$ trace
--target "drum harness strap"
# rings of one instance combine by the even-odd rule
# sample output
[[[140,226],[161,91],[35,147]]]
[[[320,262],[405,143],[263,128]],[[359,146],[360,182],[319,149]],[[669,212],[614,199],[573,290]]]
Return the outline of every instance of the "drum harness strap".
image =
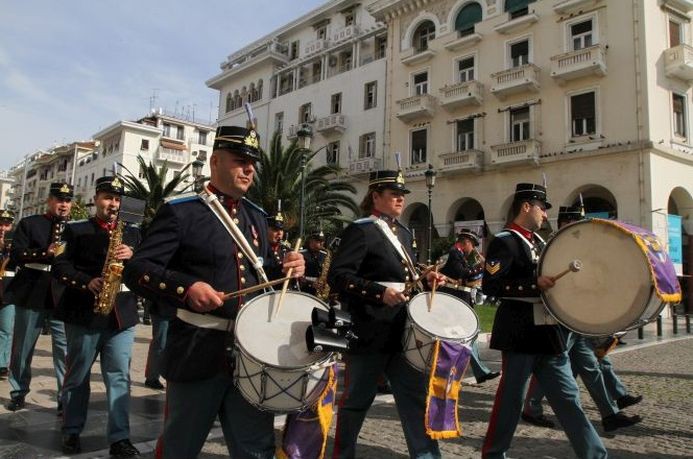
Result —
[[[376,225],[395,249],[401,258],[401,259],[405,261],[408,268],[414,278],[414,282],[423,290],[423,286],[418,276],[416,268],[412,260],[400,241],[385,222],[381,219],[373,215],[371,217]],[[377,283],[386,287],[391,287],[401,291],[406,288],[406,284],[401,283],[377,282]]]

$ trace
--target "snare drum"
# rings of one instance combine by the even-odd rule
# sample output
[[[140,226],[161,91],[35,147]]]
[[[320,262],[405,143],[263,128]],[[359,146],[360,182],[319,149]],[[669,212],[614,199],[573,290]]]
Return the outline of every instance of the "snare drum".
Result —
[[[434,344],[436,340],[466,343],[473,341],[479,332],[479,320],[475,312],[467,303],[452,295],[440,292],[436,292],[433,298],[433,303],[429,311],[430,291],[413,296],[407,306],[408,316],[403,339],[403,344],[405,357],[412,366],[423,372],[428,371],[433,357]]]
[[[578,272],[569,272],[558,280],[554,287],[542,292],[542,299],[550,314],[559,322],[568,328],[583,335],[602,336],[636,328],[655,320],[671,296],[661,289],[674,291],[678,286],[673,266],[653,234],[645,230],[616,221],[593,219],[576,222],[561,229],[548,243],[539,260],[538,274],[552,276],[565,270],[573,260],[580,260],[582,266]],[[656,273],[664,273],[664,278],[657,283]]]
[[[235,323],[236,354],[235,365],[235,381],[245,399],[258,408],[279,413],[300,411],[316,403],[328,380],[328,368],[335,363],[334,353],[308,353],[305,335],[310,324],[313,307],[328,311],[328,307],[313,296],[304,293],[286,291],[282,306],[277,316],[273,316],[279,296],[279,292],[269,292],[252,299],[240,310]]]

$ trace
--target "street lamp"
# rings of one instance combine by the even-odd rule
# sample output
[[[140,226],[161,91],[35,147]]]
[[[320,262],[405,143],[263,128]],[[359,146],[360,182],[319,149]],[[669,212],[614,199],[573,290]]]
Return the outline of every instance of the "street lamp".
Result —
[[[202,170],[205,163],[197,158],[196,160],[192,162],[192,174],[194,182],[193,183],[193,187],[194,191],[198,193],[202,191],[203,184],[204,178],[202,175]]]
[[[305,201],[305,184],[306,154],[310,149],[310,146],[313,135],[312,127],[308,123],[303,123],[296,134],[298,138],[298,146],[301,151],[301,161],[300,165],[301,171],[301,188],[300,205],[299,228],[299,237],[304,238]]]
[[[428,251],[427,264],[430,265],[431,263],[432,245],[432,210],[431,206],[432,198],[432,191],[435,185],[436,173],[431,164],[429,164],[428,168],[425,172],[426,185],[428,192],[429,225],[428,228]]]

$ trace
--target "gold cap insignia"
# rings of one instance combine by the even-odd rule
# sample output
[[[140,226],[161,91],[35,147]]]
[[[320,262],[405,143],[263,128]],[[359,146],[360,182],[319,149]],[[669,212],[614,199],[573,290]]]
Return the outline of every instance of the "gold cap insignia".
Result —
[[[63,184],[59,190],[59,192],[64,193],[70,193],[70,188],[68,184]]]
[[[259,143],[258,139],[257,134],[254,130],[250,130],[250,131],[244,139],[244,144],[250,147],[257,149],[259,149]]]
[[[396,183],[403,184],[405,183],[403,173],[400,169],[396,178]]]
[[[12,215],[6,210],[4,210],[0,216],[0,217],[5,218],[12,218]]]
[[[274,216],[275,221],[282,222],[284,221],[283,215],[279,212],[278,211],[275,217]]]
[[[111,186],[114,188],[122,188],[123,186],[122,182],[116,177],[116,179],[115,177],[111,183]]]

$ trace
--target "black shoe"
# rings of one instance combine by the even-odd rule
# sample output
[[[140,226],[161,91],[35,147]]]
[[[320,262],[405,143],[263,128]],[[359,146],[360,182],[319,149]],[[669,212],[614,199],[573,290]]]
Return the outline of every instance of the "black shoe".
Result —
[[[618,408],[621,409],[634,405],[642,401],[643,397],[642,395],[635,396],[627,394],[618,398],[616,401]]]
[[[25,401],[24,397],[16,397],[11,399],[9,403],[6,405],[6,409],[10,411],[17,411],[25,408]]]
[[[631,426],[638,423],[642,421],[641,417],[637,415],[632,416],[628,416],[620,412],[613,415],[606,417],[602,419],[602,424],[605,431],[608,432],[613,431],[619,428]]]
[[[555,426],[554,422],[550,420],[544,415],[542,414],[538,416],[533,416],[526,414],[523,412],[521,416],[524,421],[531,424],[539,427],[550,428],[554,428]]]
[[[5,379],[8,377],[9,373],[9,371],[7,367],[1,367],[0,370],[0,379]]]
[[[157,390],[164,390],[165,386],[157,379],[153,380],[145,380],[145,381],[144,385],[149,388]]]
[[[140,453],[135,446],[131,443],[129,439],[124,439],[110,445],[109,454],[114,458],[127,458],[136,457],[140,456]]]
[[[57,415],[58,417],[62,417],[63,415],[63,407],[62,402],[58,402],[57,407]]]
[[[477,384],[481,384],[489,380],[491,380],[496,378],[500,376],[500,372],[490,372],[480,377],[476,378],[476,382]]]
[[[71,455],[75,454],[79,454],[81,451],[81,446],[80,441],[79,434],[68,434],[63,436],[62,445],[62,450],[63,454]]]

